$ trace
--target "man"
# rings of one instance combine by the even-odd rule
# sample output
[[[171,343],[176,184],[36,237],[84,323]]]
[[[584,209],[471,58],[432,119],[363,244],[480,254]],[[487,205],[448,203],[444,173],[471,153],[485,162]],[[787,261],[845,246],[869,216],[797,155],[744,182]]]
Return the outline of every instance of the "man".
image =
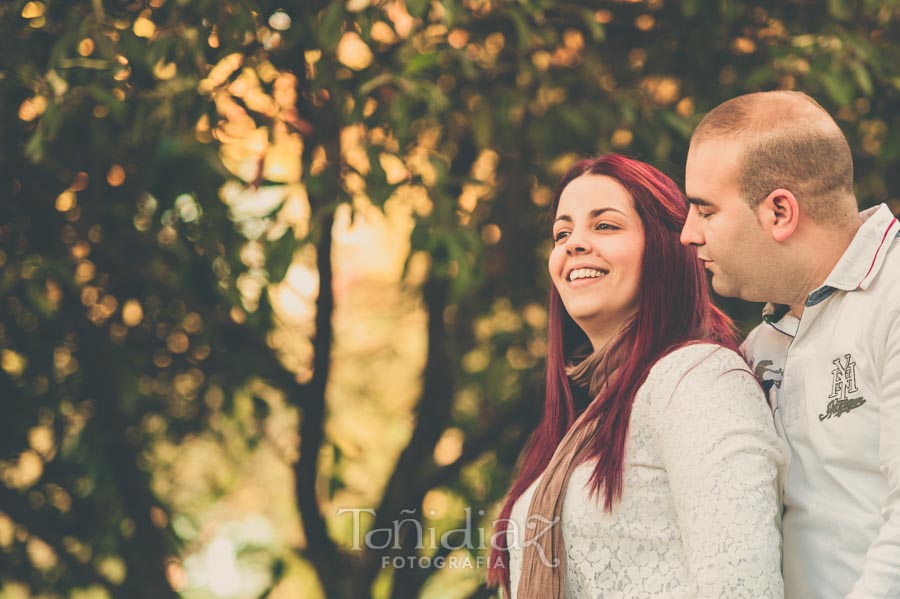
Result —
[[[853,188],[853,167],[849,145],[835,121],[814,101],[802,93],[781,91],[743,95],[718,106],[703,119],[692,136],[686,167],[686,190],[692,207],[682,233],[682,243],[695,245],[719,294],[767,303],[763,321],[744,342],[745,354],[769,392],[776,428],[789,447],[791,460],[784,488],[783,563],[786,599],[867,599],[900,597],[900,238],[900,225],[885,204],[858,214]]]

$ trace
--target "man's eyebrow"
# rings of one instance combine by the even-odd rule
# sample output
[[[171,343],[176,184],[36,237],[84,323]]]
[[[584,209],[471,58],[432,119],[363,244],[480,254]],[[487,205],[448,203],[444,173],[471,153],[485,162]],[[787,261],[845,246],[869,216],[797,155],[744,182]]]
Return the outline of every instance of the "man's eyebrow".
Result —
[[[687,200],[689,204],[700,206],[709,207],[714,207],[714,205],[710,202],[701,198],[695,197],[688,197]]]
[[[616,212],[622,215],[628,217],[625,213],[615,208],[609,207],[604,207],[591,210],[589,214],[589,218],[595,218],[601,215],[606,212],[611,211]],[[554,222],[560,221],[573,222],[573,220],[570,216],[566,214],[562,214],[557,217]]]

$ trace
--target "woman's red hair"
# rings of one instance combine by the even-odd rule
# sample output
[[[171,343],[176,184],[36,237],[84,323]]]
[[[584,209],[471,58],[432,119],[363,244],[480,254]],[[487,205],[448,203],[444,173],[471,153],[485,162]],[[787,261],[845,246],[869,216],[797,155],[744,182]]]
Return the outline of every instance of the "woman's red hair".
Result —
[[[688,211],[688,203],[675,183],[651,165],[619,155],[611,154],[583,160],[571,167],[559,181],[549,213],[555,216],[562,191],[573,180],[584,175],[604,175],[616,180],[630,195],[644,226],[645,244],[639,290],[639,306],[635,315],[609,349],[607,355],[616,357],[617,370],[588,408],[588,418],[598,423],[588,458],[598,460],[591,481],[591,492],[603,497],[605,509],[610,512],[615,501],[621,497],[626,443],[633,401],[652,366],[663,356],[679,346],[700,340],[737,348],[732,321],[714,305],[709,293],[705,273],[693,247],[682,246],[679,239]],[[548,348],[544,415],[523,452],[521,466],[508,494],[495,527],[488,573],[488,585],[502,585],[509,598],[509,559],[506,532],[513,505],[545,469],[558,445],[577,416],[565,367],[572,351],[588,339],[566,311],[555,287],[551,286],[549,299]]]

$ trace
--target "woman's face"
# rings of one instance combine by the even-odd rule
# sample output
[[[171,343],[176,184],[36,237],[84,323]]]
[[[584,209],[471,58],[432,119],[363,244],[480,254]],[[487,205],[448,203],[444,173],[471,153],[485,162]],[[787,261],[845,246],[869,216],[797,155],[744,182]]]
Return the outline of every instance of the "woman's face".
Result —
[[[617,181],[607,176],[588,174],[576,178],[565,187],[561,195],[553,228],[554,246],[549,258],[549,273],[568,313],[585,332],[596,349],[610,339],[637,309],[642,260],[645,242],[643,225],[629,194]]]

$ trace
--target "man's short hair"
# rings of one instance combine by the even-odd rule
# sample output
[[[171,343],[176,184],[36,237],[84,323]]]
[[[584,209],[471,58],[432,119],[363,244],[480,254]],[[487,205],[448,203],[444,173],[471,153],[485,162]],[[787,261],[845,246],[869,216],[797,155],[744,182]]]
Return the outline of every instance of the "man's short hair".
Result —
[[[739,189],[742,197],[753,210],[775,189],[783,188],[793,192],[804,212],[815,222],[822,225],[838,225],[856,214],[857,207],[853,189],[853,162],[848,142],[837,124],[817,102],[804,93],[791,91],[775,91],[742,95],[725,102],[708,113],[693,132],[691,146],[709,140],[734,142],[743,145],[739,171]]]

